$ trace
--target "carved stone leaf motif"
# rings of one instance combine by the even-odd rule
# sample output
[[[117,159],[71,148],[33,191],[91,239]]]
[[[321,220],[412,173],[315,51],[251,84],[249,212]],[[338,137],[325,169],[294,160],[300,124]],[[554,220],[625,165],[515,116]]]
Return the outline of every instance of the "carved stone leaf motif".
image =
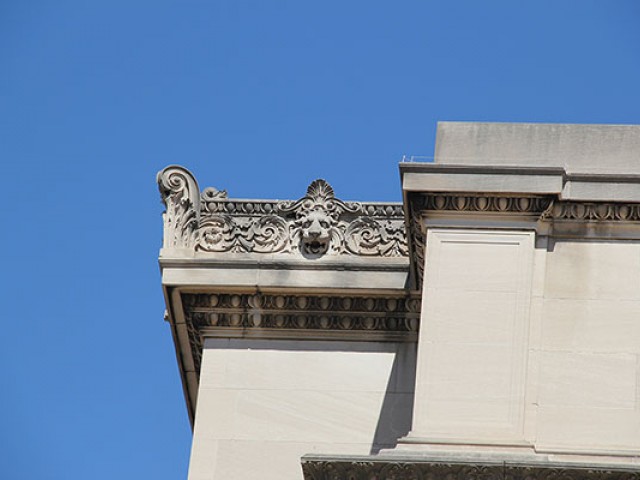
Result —
[[[164,214],[164,247],[192,248],[197,251],[213,252],[296,253],[313,259],[325,255],[404,256],[408,254],[407,243],[401,207],[397,205],[371,204],[362,205],[356,202],[345,202],[335,197],[333,189],[326,181],[319,179],[310,184],[304,197],[296,201],[263,201],[228,200],[226,191],[209,188],[200,193],[195,178],[187,169],[171,165],[158,174],[158,183],[166,210]]]
[[[617,204],[611,203],[598,203],[558,202],[553,207],[550,216],[556,220],[600,221],[640,221],[640,204],[630,204],[621,203]]]
[[[352,222],[347,229],[346,236],[346,247],[351,253],[365,255],[380,255],[380,246],[382,242],[382,235],[379,223],[368,217],[361,217]]]
[[[232,218],[225,216],[209,217],[199,229],[197,233],[196,244],[195,246],[196,250],[200,250],[212,252],[225,252],[233,249],[236,235],[234,222]]]
[[[282,218],[273,215],[261,217],[255,220],[251,219],[235,219],[229,216],[217,216],[208,218],[199,229],[195,247],[197,251],[222,252],[251,252],[266,253],[282,251],[287,245],[288,237],[286,223]]]
[[[204,189],[201,196],[203,202],[208,202],[222,200],[226,200],[228,197],[226,190],[219,190],[213,187],[209,187]]]
[[[579,465],[563,467],[550,467],[546,466],[534,467],[514,465],[451,464],[424,462],[381,461],[323,461],[317,460],[307,461],[303,458],[302,469],[305,480],[421,480],[640,480],[640,470],[628,470],[584,468]]]
[[[157,180],[162,200],[167,208],[163,216],[164,222],[164,232],[163,247],[192,247],[193,232],[198,227],[200,216],[199,189],[196,181],[192,174],[185,168],[177,166],[169,166],[158,173]]]
[[[360,217],[352,222],[347,229],[345,234],[347,250],[354,254],[373,256],[406,256],[408,251],[403,222],[395,222],[388,221],[380,222],[368,217]]]
[[[265,253],[278,252],[284,250],[288,243],[288,235],[286,223],[282,218],[271,215],[258,218],[256,222],[252,224],[246,240],[253,242],[252,251],[260,253]]]

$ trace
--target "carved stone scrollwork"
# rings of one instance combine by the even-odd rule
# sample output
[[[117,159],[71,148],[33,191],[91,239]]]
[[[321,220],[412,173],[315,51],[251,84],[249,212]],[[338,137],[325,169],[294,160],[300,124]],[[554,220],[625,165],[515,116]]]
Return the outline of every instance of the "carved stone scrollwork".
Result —
[[[193,242],[193,232],[198,227],[200,214],[199,188],[193,175],[185,168],[178,166],[169,166],[158,173],[157,180],[162,200],[166,208],[164,215],[164,234],[163,247],[191,247]]]
[[[392,461],[345,461],[317,460],[309,461],[302,458],[302,469],[305,480],[376,480],[380,479],[407,480],[570,480],[640,480],[640,471],[620,468],[582,468],[578,465],[574,466],[541,466],[517,465],[505,463],[488,465],[467,463],[463,464],[422,462]]]
[[[389,221],[379,222],[369,217],[361,217],[350,224],[347,229],[345,234],[346,242],[346,247],[349,252],[360,255],[371,256],[404,256],[408,255],[408,251],[405,232]]]
[[[343,201],[335,197],[333,189],[325,180],[317,179],[309,185],[305,196],[296,201],[232,200],[227,197],[226,191],[208,187],[200,194],[195,180],[189,171],[181,167],[171,166],[158,173],[158,181],[163,201],[167,207],[165,212],[164,247],[190,247],[196,251],[218,253],[278,253],[297,254],[309,258],[316,258],[325,255],[351,255],[393,257],[406,257],[408,249],[401,204],[365,204]]]
[[[196,236],[196,250],[200,250],[214,252],[223,252],[233,250],[236,235],[234,222],[232,218],[227,216],[217,216],[208,218],[200,227]]]
[[[214,202],[220,200],[226,200],[228,197],[226,190],[219,190],[213,187],[208,187],[203,190],[201,195],[201,199],[203,203],[210,202]]]
[[[287,244],[287,229],[286,224],[282,218],[272,215],[251,219],[234,218],[230,216],[218,216],[208,217],[202,224],[197,233],[195,249],[199,251],[218,252],[245,252],[270,253],[284,250]]]

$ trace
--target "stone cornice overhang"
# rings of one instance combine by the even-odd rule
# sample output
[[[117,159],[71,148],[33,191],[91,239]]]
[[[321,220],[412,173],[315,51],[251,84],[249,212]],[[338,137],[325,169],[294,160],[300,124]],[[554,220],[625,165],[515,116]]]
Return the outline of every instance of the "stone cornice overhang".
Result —
[[[342,341],[417,342],[420,294],[410,289],[409,264],[402,203],[346,202],[336,198],[331,187],[323,180],[315,180],[301,199],[292,201],[229,199],[225,192],[210,187],[201,192],[193,175],[182,167],[171,166],[158,173],[158,182],[165,207],[163,245],[159,258],[166,304],[190,418],[193,424],[204,338],[213,337]]]
[[[487,459],[471,453],[465,459],[427,456],[420,457],[395,454],[384,456],[340,456],[306,455],[302,457],[302,469],[305,480],[380,480],[384,479],[403,480],[640,480],[640,466],[631,464],[605,464],[565,463],[546,461],[513,460],[505,458]]]
[[[400,168],[408,242],[411,262],[411,277],[415,282],[411,288],[420,289],[424,264],[425,235],[427,227],[450,228],[502,228],[535,230],[538,234],[555,238],[640,240],[640,175],[620,175],[567,173],[563,168],[505,167],[419,163],[401,163]]]

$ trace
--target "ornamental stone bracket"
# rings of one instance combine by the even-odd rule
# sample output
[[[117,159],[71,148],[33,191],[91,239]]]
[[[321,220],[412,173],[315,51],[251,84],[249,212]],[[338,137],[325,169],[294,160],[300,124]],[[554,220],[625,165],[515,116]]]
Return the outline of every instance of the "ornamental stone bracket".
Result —
[[[325,458],[305,455],[302,459],[302,469],[305,480],[519,480],[640,480],[640,469],[630,466],[592,465],[543,462],[525,462],[503,461],[484,462],[470,459],[465,462],[447,460],[431,461],[427,459],[364,457],[347,457]]]
[[[207,187],[201,194],[194,176],[187,169],[177,166],[169,166],[158,173],[157,179],[163,203],[165,203],[163,248],[190,252],[219,253],[283,254],[313,259],[325,256],[396,257],[408,257],[408,251],[402,203],[371,203],[347,202],[337,199],[332,188],[324,179],[315,180],[307,188],[306,195],[296,201],[244,200],[229,199],[226,192]]]

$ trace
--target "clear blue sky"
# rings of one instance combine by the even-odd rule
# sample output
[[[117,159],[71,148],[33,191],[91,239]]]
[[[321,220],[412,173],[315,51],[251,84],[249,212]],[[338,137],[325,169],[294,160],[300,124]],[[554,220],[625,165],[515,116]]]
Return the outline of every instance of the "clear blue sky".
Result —
[[[20,1],[0,0],[0,115],[2,296],[0,366],[0,477],[10,479],[185,479],[190,445],[190,430],[168,325],[161,320],[164,308],[157,258],[161,240],[161,207],[154,174],[168,163],[179,163],[193,170],[202,186],[226,188],[232,197],[299,198],[312,178],[325,177],[342,199],[401,200],[397,164],[403,154],[432,155],[436,120],[454,120],[640,124],[640,4],[636,1],[545,0],[377,2],[321,1]]]

